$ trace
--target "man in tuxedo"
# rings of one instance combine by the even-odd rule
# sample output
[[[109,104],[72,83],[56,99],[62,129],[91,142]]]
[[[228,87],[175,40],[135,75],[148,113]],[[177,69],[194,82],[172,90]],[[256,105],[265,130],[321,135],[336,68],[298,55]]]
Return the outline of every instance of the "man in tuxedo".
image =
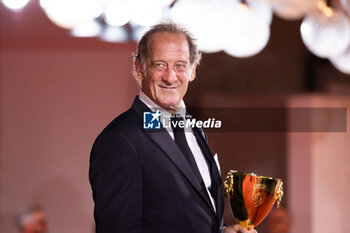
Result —
[[[183,98],[187,91],[188,84],[195,79],[196,68],[200,60],[200,54],[192,38],[188,32],[172,23],[163,23],[155,26],[143,36],[139,43],[134,63],[134,74],[140,82],[141,89],[131,108],[112,121],[97,138],[91,152],[89,177],[92,188],[95,205],[94,213],[97,233],[222,233],[255,232],[255,230],[248,231],[239,225],[223,226],[223,213],[224,203],[221,176],[216,162],[207,144],[204,132],[199,128],[188,128],[175,127],[186,121],[186,112]],[[162,127],[152,130],[144,129],[143,123],[145,114],[152,114],[152,121],[160,117],[176,124],[169,124],[174,127]]]

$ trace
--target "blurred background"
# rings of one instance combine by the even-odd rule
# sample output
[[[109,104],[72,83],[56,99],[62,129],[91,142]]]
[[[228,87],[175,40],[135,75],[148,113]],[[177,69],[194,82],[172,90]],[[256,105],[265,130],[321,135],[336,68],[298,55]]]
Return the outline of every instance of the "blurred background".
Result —
[[[129,108],[138,92],[138,86],[132,76],[132,54],[135,50],[136,42],[147,28],[161,19],[169,18],[189,28],[197,39],[203,54],[202,62],[197,71],[197,78],[191,85],[185,100],[187,106],[202,107],[270,107],[345,108],[349,123],[350,93],[350,0],[327,1],[305,0],[187,0],[183,1],[93,0],[1,0],[0,5],[0,201],[0,232],[21,232],[16,228],[15,215],[33,205],[40,205],[45,214],[49,233],[94,233],[92,194],[88,180],[89,155],[92,144],[100,131],[116,116]],[[349,217],[350,202],[348,198],[350,174],[350,137],[348,125],[342,132],[333,132],[333,126],[338,123],[331,110],[327,116],[311,114],[301,118],[287,113],[281,121],[292,130],[294,125],[304,121],[311,125],[326,124],[326,132],[229,132],[209,132],[209,143],[214,153],[219,154],[223,179],[230,168],[283,178],[285,195],[282,204],[290,211],[293,221],[291,232],[296,233],[349,232],[346,222]],[[225,212],[225,223],[232,223],[234,219],[228,205]],[[256,228],[259,232],[268,233],[266,221]]]

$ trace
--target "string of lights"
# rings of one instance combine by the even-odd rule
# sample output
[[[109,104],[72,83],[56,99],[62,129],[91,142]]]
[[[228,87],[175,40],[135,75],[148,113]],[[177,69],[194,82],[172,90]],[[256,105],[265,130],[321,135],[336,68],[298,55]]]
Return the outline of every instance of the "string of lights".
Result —
[[[70,35],[78,37],[98,37],[102,40],[115,43],[129,41],[138,41],[145,31],[151,26],[160,21],[169,19],[188,28],[197,40],[200,50],[207,53],[222,51],[234,57],[247,57],[257,55],[267,44],[270,37],[270,27],[273,14],[285,20],[302,20],[300,31],[303,42],[310,52],[319,57],[329,59],[332,64],[343,73],[350,74],[350,0],[204,0],[80,0],[40,0],[40,5],[47,16],[55,25],[70,30]],[[2,0],[3,4],[15,13],[21,11],[30,0]]]

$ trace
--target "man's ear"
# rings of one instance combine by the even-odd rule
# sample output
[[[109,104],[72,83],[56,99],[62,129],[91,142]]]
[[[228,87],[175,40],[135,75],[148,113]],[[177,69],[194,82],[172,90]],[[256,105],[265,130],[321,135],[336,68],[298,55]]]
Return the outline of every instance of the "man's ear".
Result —
[[[138,78],[138,79],[142,81],[144,78],[145,77],[142,64],[141,65],[140,61],[135,61],[135,68],[136,74]]]
[[[192,68],[191,75],[189,81],[191,82],[195,79],[196,75],[196,70],[197,64],[194,64]]]

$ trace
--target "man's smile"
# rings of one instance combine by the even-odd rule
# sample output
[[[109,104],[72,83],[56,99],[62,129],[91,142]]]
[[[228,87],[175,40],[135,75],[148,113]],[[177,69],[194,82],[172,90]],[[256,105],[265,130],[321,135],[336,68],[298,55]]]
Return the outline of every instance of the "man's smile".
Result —
[[[158,84],[159,87],[165,89],[174,90],[178,88],[180,86],[170,86],[162,85]]]

